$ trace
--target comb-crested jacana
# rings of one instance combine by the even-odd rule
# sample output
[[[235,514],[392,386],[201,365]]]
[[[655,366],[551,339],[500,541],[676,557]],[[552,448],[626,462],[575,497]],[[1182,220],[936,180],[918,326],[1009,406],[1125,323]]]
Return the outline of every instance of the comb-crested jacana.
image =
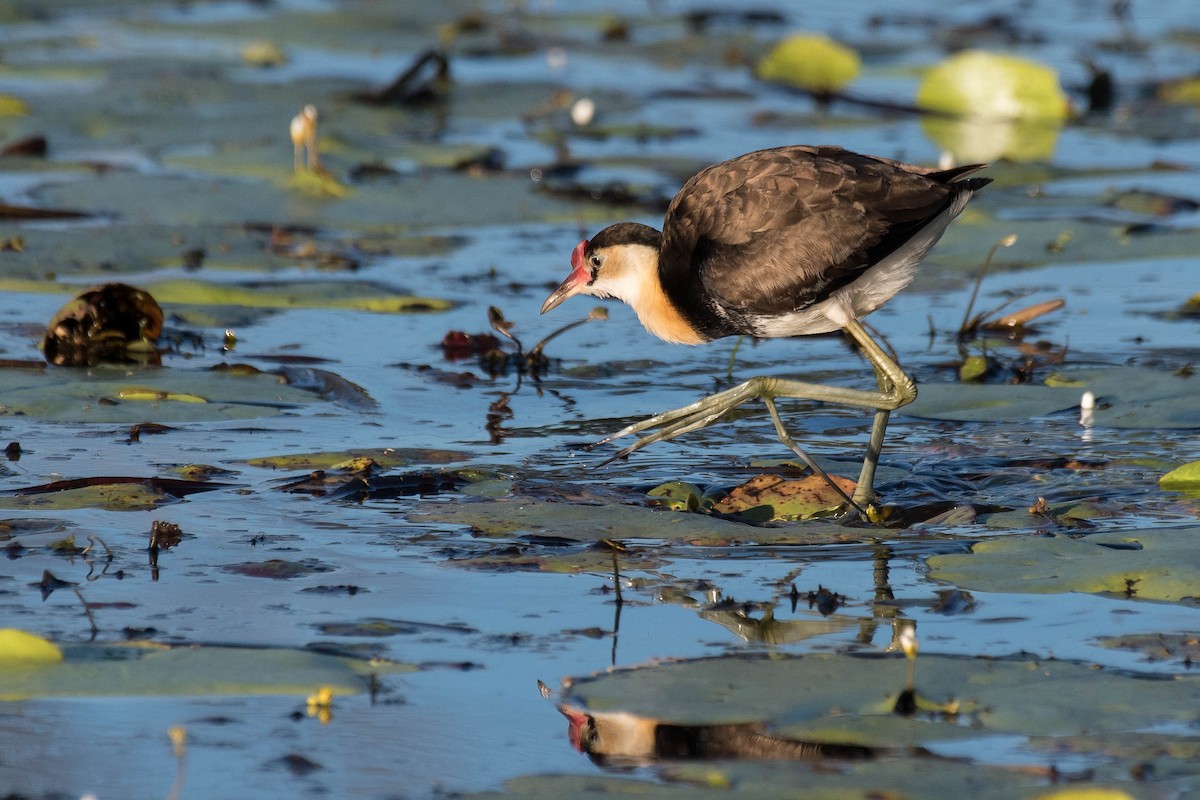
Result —
[[[915,400],[916,384],[867,332],[859,320],[882,306],[914,278],[916,266],[988,178],[965,178],[986,164],[935,170],[827,146],[789,146],[753,152],[703,169],[684,184],[667,208],[662,231],[629,221],[607,227],[573,249],[571,273],[541,306],[544,314],[575,294],[618,298],[632,307],[647,331],[667,341],[695,345],[734,334],[766,338],[844,331],[855,340],[875,371],[878,390],[855,389],[760,376],[694,403],[630,425],[597,444],[653,430],[612,457],[621,458],[645,446],[707,426],[745,402],[757,398],[765,402],[781,441],[817,469],[784,428],[774,401],[780,397],[802,398],[876,410],[870,440],[852,502],[872,502],[874,475],[890,412]]]

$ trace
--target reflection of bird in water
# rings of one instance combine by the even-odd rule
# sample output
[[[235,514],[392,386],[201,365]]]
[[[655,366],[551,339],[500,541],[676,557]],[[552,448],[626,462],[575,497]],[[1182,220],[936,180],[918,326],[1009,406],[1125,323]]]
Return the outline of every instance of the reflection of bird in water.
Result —
[[[307,157],[307,168],[311,171],[317,171],[320,166],[317,153],[317,134],[318,112],[314,105],[309,104],[304,107],[301,112],[294,117],[290,124],[290,135],[294,148],[294,170],[298,173],[302,168],[302,151],[306,151]]]
[[[700,725],[677,724],[624,712],[590,712],[564,703],[559,709],[569,721],[568,737],[573,747],[598,762],[637,765],[660,759],[769,759],[784,760],[867,759],[896,752],[898,748],[878,748],[852,744],[809,742],[784,738],[768,732],[765,724],[758,722]],[[924,754],[921,748],[903,750],[905,755]]]
[[[916,265],[989,178],[964,178],[984,165],[934,170],[830,147],[791,146],[755,152],[706,168],[687,181],[667,209],[662,232],[638,223],[618,223],[579,243],[572,255],[572,272],[542,304],[543,314],[577,293],[616,298],[630,304],[647,330],[666,341],[696,345],[733,334],[767,338],[845,331],[856,341],[875,372],[878,390],[850,389],[761,376],[692,404],[632,424],[601,442],[632,434],[646,434],[613,456],[619,458],[650,444],[707,426],[755,397],[764,400],[781,441],[819,471],[784,428],[773,401],[781,397],[801,398],[876,410],[870,441],[853,500],[872,501],[874,474],[890,411],[910,403],[916,396],[915,385],[858,321],[881,306],[912,280]]]
[[[772,608],[767,608],[758,620],[739,610],[716,609],[698,611],[700,618],[719,624],[746,641],[774,644],[792,643],[835,632],[857,624],[855,620],[839,617],[814,619],[776,620]]]

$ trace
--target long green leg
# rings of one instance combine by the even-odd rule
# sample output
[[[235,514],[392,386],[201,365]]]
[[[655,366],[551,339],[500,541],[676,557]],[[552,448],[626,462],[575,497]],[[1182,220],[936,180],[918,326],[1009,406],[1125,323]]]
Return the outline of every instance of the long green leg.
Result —
[[[769,377],[754,377],[739,385],[677,409],[658,414],[630,425],[595,444],[600,445],[625,436],[652,431],[616,453],[610,460],[623,457],[656,442],[667,440],[712,424],[739,406],[753,399],[772,401],[779,398],[794,398],[871,409],[876,412],[864,462],[852,500],[856,505],[868,503],[874,498],[873,481],[889,418],[889,412],[912,402],[917,394],[915,383],[867,332],[860,322],[850,319],[844,329],[858,344],[876,374],[877,390],[854,389]],[[775,427],[780,440],[794,452],[802,453],[779,422]],[[768,403],[769,410],[774,412],[773,403]]]

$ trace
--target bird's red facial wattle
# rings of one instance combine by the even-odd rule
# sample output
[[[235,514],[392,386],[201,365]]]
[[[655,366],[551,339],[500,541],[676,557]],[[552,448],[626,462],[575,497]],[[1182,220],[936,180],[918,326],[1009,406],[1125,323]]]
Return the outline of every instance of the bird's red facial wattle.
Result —
[[[594,280],[594,276],[588,266],[584,256],[589,245],[589,240],[583,240],[574,249],[571,257],[572,271],[559,287],[547,297],[541,308],[542,315],[555,308],[570,297],[581,292]]]

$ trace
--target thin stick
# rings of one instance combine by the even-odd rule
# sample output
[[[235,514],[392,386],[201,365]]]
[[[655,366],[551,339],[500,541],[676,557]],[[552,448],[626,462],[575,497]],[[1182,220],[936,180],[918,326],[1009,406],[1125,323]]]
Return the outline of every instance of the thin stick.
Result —
[[[80,591],[76,588],[72,590],[77,597],[83,608],[87,617],[91,628],[91,632],[93,637],[98,633],[99,629],[90,610]]]
[[[972,293],[959,330],[959,335],[964,335],[968,329],[971,313],[983,280],[989,269],[995,253],[1002,247],[1011,247],[1017,240],[1016,234],[1010,234],[1000,240],[991,247],[977,277]]]

